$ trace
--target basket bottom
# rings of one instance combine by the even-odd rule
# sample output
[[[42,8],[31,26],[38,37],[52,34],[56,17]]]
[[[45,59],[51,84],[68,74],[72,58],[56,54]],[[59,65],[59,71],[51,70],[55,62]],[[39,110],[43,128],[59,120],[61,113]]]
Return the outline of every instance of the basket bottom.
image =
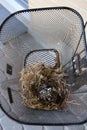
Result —
[[[10,102],[8,90],[8,87],[4,86],[0,87],[0,97],[1,107],[6,113],[9,116],[15,120],[22,123],[27,124],[32,124],[41,125],[39,124],[49,125],[70,124],[77,124],[83,122],[87,119],[87,85],[85,85],[76,91],[72,94],[71,93],[69,101],[66,106],[66,110],[38,110],[30,109],[26,107],[22,104],[22,99],[20,93],[20,87],[19,80],[17,79],[12,80],[14,81],[13,84],[9,81],[9,87],[11,91],[12,101],[14,102]],[[3,85],[5,85],[4,83]]]

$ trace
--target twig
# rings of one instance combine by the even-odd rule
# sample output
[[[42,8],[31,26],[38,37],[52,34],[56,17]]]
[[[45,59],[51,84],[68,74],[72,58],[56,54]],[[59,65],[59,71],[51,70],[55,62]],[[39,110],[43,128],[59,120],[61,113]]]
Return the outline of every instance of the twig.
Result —
[[[65,103],[76,105],[81,105],[74,100],[70,101],[68,101]]]

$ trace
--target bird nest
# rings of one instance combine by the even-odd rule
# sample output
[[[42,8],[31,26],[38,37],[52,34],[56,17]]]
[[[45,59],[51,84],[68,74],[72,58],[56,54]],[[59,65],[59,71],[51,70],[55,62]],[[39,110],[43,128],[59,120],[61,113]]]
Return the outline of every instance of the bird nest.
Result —
[[[49,66],[43,65],[45,64],[41,62],[37,62],[39,63],[29,65],[29,68],[24,68],[21,72],[21,76],[20,80],[22,84],[21,91],[21,95],[23,100],[23,104],[28,107],[30,108],[37,109],[51,110],[55,110],[64,109],[64,107],[66,103],[70,92],[68,88],[69,88],[69,86],[66,82],[65,79],[68,75],[64,73],[62,68],[61,66],[57,68],[56,68]]]

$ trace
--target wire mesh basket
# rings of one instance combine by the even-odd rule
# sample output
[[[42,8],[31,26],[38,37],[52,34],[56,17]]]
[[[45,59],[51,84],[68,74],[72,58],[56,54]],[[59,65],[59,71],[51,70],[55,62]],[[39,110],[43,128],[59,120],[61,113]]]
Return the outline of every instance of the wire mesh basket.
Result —
[[[51,8],[34,9],[18,11],[12,14],[4,20],[0,27],[0,104],[2,109],[8,116],[17,121],[21,123],[27,124],[46,125],[58,125],[75,124],[84,123],[87,119],[87,100],[86,102],[87,82],[86,78],[87,76],[87,48],[86,41],[85,28],[87,23],[84,25],[83,19],[79,13],[73,9],[66,7],[55,7]],[[20,71],[25,67],[32,63],[40,60],[44,61],[48,64],[55,65],[54,58],[55,60],[55,53],[47,51],[45,54],[40,52],[30,57],[29,58],[31,51],[35,52],[37,50],[50,50],[56,49],[59,53],[59,57],[60,61],[58,64],[58,66],[62,65],[65,72],[69,74],[68,82],[72,85],[71,92],[72,90],[72,100],[76,101],[81,106],[74,104],[67,104],[67,111],[59,110],[54,110],[50,111],[42,110],[36,110],[30,109],[26,107],[22,104],[22,100],[20,90],[21,85],[19,81],[20,77]]]

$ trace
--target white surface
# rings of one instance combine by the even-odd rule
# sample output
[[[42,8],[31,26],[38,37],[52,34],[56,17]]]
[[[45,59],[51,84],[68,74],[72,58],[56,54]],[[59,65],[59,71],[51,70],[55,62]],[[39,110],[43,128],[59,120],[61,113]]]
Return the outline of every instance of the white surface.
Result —
[[[6,116],[4,116],[1,121],[1,125],[3,129],[4,130],[23,130],[23,128],[21,124],[19,124],[14,121],[13,121]]]
[[[63,128],[65,127],[61,126],[44,126],[44,130],[65,130]]]
[[[77,126],[73,125],[75,126],[66,126],[65,125],[64,130],[85,130],[84,126],[82,125]]]
[[[1,4],[5,7],[12,13],[19,10],[26,9],[24,7],[19,4],[14,0],[9,1],[11,0],[0,0],[0,4]]]
[[[25,130],[42,130],[42,126],[38,126],[28,125],[23,125],[24,129]]]

